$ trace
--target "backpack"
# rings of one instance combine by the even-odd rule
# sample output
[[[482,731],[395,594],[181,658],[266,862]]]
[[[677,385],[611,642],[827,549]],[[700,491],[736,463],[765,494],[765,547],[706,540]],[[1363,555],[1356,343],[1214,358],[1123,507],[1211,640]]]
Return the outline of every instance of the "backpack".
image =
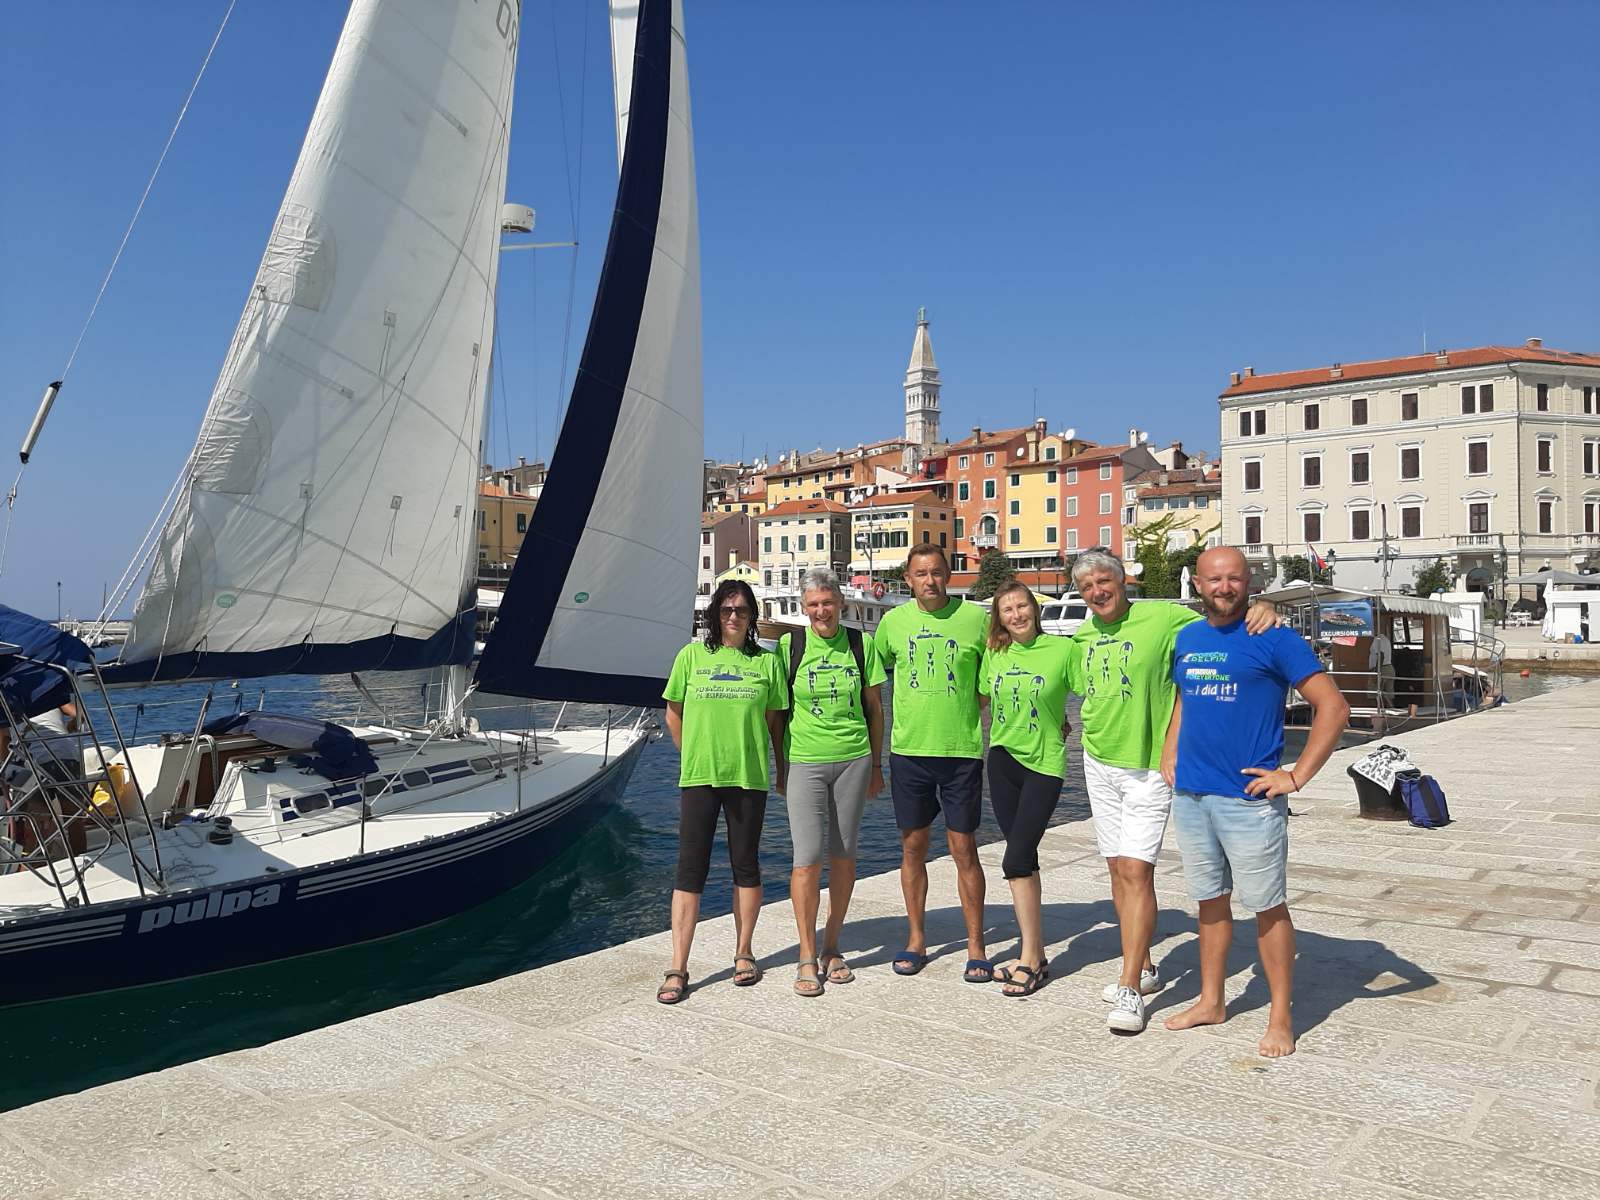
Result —
[[[1449,824],[1451,820],[1444,791],[1433,777],[1414,770],[1399,774],[1396,781],[1400,798],[1406,810],[1411,824],[1425,828],[1434,828]]]
[[[789,634],[790,659],[787,682],[789,699],[788,711],[792,718],[794,706],[794,685],[802,664],[806,647],[808,630],[803,628]],[[862,632],[852,627],[844,626],[848,644],[858,666],[858,687],[864,695],[866,673],[864,643]]]

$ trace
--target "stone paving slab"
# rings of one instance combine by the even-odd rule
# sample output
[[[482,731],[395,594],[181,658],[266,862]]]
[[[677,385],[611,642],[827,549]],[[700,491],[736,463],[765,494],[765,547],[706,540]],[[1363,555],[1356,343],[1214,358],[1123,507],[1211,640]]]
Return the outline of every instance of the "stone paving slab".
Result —
[[[1290,885],[1298,932],[1296,1055],[1276,1061],[1255,1053],[1268,1015],[1250,921],[1236,921],[1226,1025],[1174,1034],[1158,1022],[1199,991],[1194,919],[1172,847],[1158,866],[1158,954],[1167,982],[1147,1033],[1128,1039],[1107,1032],[1099,990],[1116,975],[1119,947],[1102,864],[1084,821],[1052,829],[1040,854],[1053,982],[1021,1002],[961,981],[964,933],[949,860],[930,863],[932,960],[917,978],[894,977],[888,963],[905,936],[896,875],[861,880],[843,942],[859,976],[812,1001],[791,993],[794,931],[787,901],[767,905],[757,931],[767,977],[754,989],[731,987],[732,918],[706,922],[695,941],[696,991],[676,1009],[652,1000],[667,953],[666,934],[267,1045],[56,1099],[0,1116],[0,1188],[7,1197],[77,1198],[522,1197],[1142,1197],[1172,1192],[1219,1197],[1321,1198],[1600,1196],[1600,680],[1397,738],[1447,789],[1456,823],[1439,831],[1359,821],[1342,751],[1293,806]],[[985,847],[991,956],[1015,952],[1014,925],[994,846]]]

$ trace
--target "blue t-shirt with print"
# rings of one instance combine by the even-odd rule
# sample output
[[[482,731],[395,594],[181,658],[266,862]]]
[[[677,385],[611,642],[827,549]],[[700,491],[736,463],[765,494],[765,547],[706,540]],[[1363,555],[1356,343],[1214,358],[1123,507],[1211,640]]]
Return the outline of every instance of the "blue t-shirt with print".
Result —
[[[1247,633],[1242,619],[1220,628],[1199,620],[1178,631],[1172,672],[1182,700],[1175,787],[1186,792],[1246,797],[1245,787],[1256,778],[1241,773],[1247,767],[1274,769],[1281,764],[1287,690],[1324,669],[1309,645],[1296,632],[1280,626],[1253,637]]]

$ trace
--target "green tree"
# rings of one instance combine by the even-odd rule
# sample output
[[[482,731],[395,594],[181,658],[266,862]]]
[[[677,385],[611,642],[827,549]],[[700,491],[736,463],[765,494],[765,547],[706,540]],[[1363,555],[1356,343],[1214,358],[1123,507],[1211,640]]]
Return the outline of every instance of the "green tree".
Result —
[[[1440,557],[1425,565],[1417,572],[1413,585],[1414,593],[1421,597],[1428,597],[1439,591],[1449,591],[1453,582],[1453,574],[1446,559]]]
[[[1015,572],[1009,558],[997,548],[986,551],[980,559],[977,578],[969,593],[969,598],[976,600],[990,599],[1001,587],[1015,579]]]
[[[876,573],[876,578],[882,582],[903,584],[905,579],[905,564],[900,564],[886,570]]]
[[[1314,568],[1308,556],[1304,555],[1280,556],[1279,565],[1285,583],[1297,581],[1312,581],[1318,584],[1332,584],[1332,572],[1330,568]]]
[[[1203,548],[1204,536],[1209,532],[1182,525],[1177,514],[1169,513],[1160,519],[1128,530],[1128,538],[1133,548],[1133,559],[1141,565],[1139,583],[1142,594],[1148,598],[1180,598],[1182,570],[1187,566],[1192,573]],[[1179,530],[1189,534],[1193,538],[1191,545],[1174,548],[1170,534]]]

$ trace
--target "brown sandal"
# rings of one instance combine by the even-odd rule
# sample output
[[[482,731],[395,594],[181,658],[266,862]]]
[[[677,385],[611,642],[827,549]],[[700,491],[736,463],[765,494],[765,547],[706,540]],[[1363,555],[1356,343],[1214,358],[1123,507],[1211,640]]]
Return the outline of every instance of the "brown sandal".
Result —
[[[841,953],[833,951],[824,953],[821,958],[822,964],[837,963],[837,965],[828,967],[824,972],[827,982],[833,984],[846,984],[854,980],[854,973]]]
[[[685,971],[672,970],[665,973],[662,986],[658,990],[656,998],[661,1004],[675,1004],[681,1002],[686,996],[688,992],[689,974]],[[669,981],[675,979],[681,980],[681,983],[674,984]]]
[[[810,998],[821,996],[825,991],[816,960],[808,960],[798,963],[797,968],[797,976],[792,987],[798,996]],[[811,966],[815,974],[811,977],[806,977],[800,974],[807,966]]]
[[[751,986],[759,982],[762,973],[756,959],[752,956],[746,955],[737,955],[733,961],[734,968],[732,978],[733,985],[744,987]],[[740,963],[749,963],[750,967],[741,967]]]

